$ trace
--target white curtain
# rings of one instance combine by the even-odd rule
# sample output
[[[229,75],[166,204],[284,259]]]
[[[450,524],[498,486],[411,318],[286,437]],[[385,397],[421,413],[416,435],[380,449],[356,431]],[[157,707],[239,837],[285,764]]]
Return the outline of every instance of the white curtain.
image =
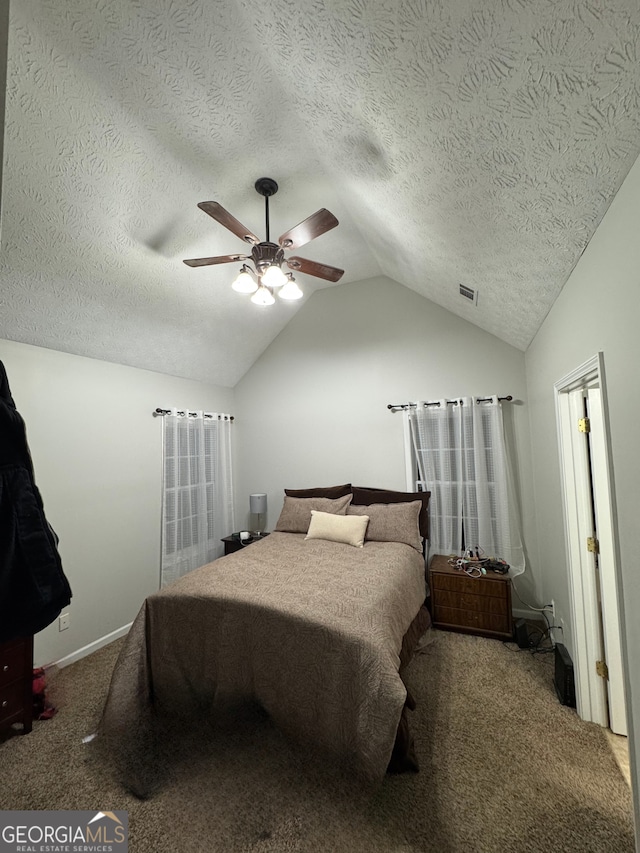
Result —
[[[188,572],[205,564],[223,554],[223,544],[220,540],[235,529],[234,519],[231,453],[231,419],[228,415],[182,412],[172,409],[163,418],[163,506],[161,586],[165,586]]]
[[[409,415],[412,437],[420,478],[431,493],[430,508],[430,552],[444,554],[460,554],[463,548],[481,548],[485,555],[504,559],[511,567],[511,575],[517,575],[524,571],[525,564],[512,479],[504,435],[502,406],[495,395],[487,402],[477,402],[472,398],[460,398],[453,404],[441,399],[436,406],[419,402]]]

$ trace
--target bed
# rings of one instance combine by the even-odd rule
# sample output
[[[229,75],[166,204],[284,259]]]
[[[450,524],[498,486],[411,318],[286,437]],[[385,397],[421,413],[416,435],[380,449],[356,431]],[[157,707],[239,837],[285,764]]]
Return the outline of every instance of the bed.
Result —
[[[158,723],[215,717],[217,711],[247,702],[256,702],[285,734],[298,742],[310,744],[355,775],[369,782],[379,781],[388,770],[417,769],[406,713],[413,704],[401,677],[430,621],[425,604],[424,536],[428,533],[428,493],[401,493],[345,486],[300,491],[286,490],[283,509],[273,532],[259,541],[192,572],[146,599],[134,623],[117,661],[98,734],[104,743],[123,756],[148,752]],[[122,781],[139,795],[146,793],[138,762],[130,760]]]

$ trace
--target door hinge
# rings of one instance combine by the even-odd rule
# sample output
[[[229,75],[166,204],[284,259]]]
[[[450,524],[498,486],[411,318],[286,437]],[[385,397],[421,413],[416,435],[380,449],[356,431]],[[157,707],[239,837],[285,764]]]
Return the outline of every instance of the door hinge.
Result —
[[[585,433],[590,433],[590,419],[587,417],[583,417],[578,420],[578,428],[580,432]]]
[[[606,661],[602,660],[596,662],[596,671],[597,675],[608,680],[609,676]]]
[[[599,543],[596,537],[587,537],[587,551],[597,554],[599,553]]]

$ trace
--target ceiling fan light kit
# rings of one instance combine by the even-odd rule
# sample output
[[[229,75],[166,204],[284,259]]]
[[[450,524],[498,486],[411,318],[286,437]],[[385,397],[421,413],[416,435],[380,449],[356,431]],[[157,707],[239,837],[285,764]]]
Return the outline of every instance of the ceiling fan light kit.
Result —
[[[287,279],[280,266],[274,263],[272,263],[264,268],[261,276],[263,284],[269,287],[278,287],[286,284]]]
[[[292,301],[302,298],[303,293],[292,274],[288,274],[286,283],[283,285],[278,294],[281,299]]]
[[[249,260],[254,267],[244,263],[232,285],[234,291],[251,295],[251,301],[258,305],[271,305],[275,303],[273,292],[277,289],[280,297],[287,301],[299,299],[304,295],[292,274],[283,272],[282,266],[285,262],[289,268],[336,283],[343,274],[343,270],[300,257],[285,258],[285,251],[298,248],[340,224],[334,215],[322,208],[281,236],[277,244],[270,241],[269,228],[269,198],[277,192],[278,184],[272,178],[260,178],[255,183],[255,190],[265,198],[266,241],[261,241],[218,203],[212,201],[199,203],[198,207],[252,247],[250,255],[231,255],[183,260],[189,267],[198,267]]]
[[[272,305],[275,301],[272,291],[267,287],[263,285],[260,285],[250,299],[254,304],[261,305]]]
[[[240,293],[254,293],[258,288],[257,282],[251,274],[250,269],[244,264],[237,277],[232,283],[232,289]]]

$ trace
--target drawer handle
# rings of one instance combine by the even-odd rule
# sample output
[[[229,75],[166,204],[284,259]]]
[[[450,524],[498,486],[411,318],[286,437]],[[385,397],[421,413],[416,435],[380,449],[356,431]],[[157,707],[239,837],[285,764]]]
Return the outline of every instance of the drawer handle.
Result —
[[[8,700],[3,700],[2,704],[2,708],[5,708],[8,704]]]

